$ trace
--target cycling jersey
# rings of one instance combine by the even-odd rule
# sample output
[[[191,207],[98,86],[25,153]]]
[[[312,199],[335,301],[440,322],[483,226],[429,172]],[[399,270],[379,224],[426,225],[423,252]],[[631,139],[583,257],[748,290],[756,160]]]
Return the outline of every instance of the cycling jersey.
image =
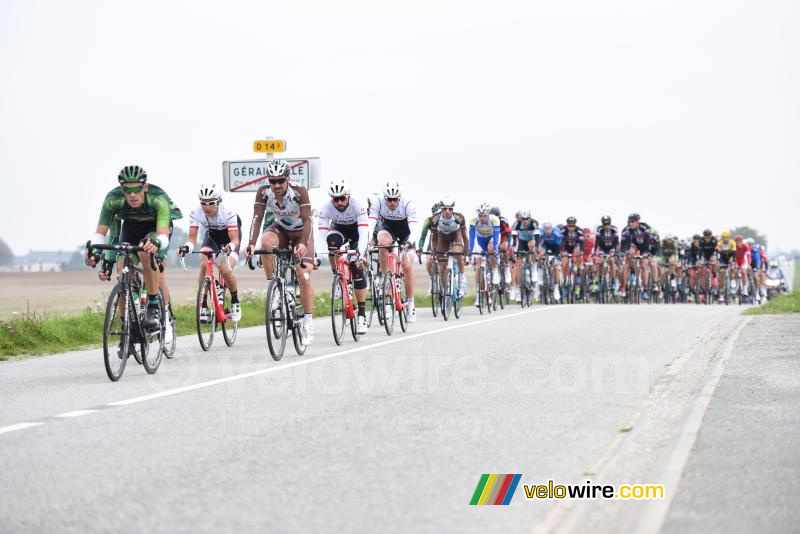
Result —
[[[584,236],[581,228],[576,227],[572,230],[565,226],[562,232],[563,238],[563,248],[565,252],[573,253],[571,252],[577,247],[581,248],[584,241]]]
[[[499,216],[500,226],[500,239],[502,243],[508,240],[512,233],[512,229],[507,220],[504,216]]]
[[[583,249],[583,257],[584,261],[588,261],[588,259],[592,254],[594,247],[595,238],[591,236],[584,236]]]
[[[661,254],[665,260],[669,260],[669,258],[678,258],[678,250],[676,242],[672,239],[665,239],[661,244]]]
[[[512,228],[512,233],[516,238],[517,240],[527,242],[533,240],[534,242],[538,242],[538,238],[540,234],[539,224],[536,219],[529,219],[527,226],[521,219],[515,222]]]
[[[424,221],[422,227],[417,249],[422,251],[427,235],[431,228],[431,221],[432,217],[427,217]]]
[[[154,228],[169,227],[171,221],[183,218],[181,212],[161,188],[152,184],[148,184],[148,189],[144,197],[144,201],[140,207],[134,208],[128,205],[122,191],[119,187],[112,189],[106,196],[103,202],[98,222],[102,226],[111,226],[114,220],[130,221],[136,223],[154,222]]]
[[[341,211],[330,201],[326,202],[319,211],[319,220],[318,227],[321,232],[339,231],[346,237],[352,246],[357,246],[360,254],[365,256],[368,245],[368,216],[367,209],[355,198],[351,196],[348,204],[345,209]]]
[[[543,231],[540,235],[540,247],[544,248],[548,255],[557,255],[560,253],[563,241],[563,237],[560,228],[553,226],[552,231],[549,235]]]
[[[656,257],[661,255],[661,246],[660,237],[656,234],[651,234],[648,247],[648,251],[652,256]]]
[[[406,199],[401,196],[395,209],[391,209],[386,202],[384,198],[380,197],[373,199],[369,214],[369,223],[377,228],[379,231],[384,230],[390,233],[395,240],[402,244],[409,241],[413,243],[416,237],[416,232],[418,224],[416,210],[415,206],[411,200]]]
[[[437,252],[445,252],[449,251],[452,245],[464,245],[467,239],[466,224],[466,220],[463,214],[455,212],[452,213],[452,217],[448,218],[444,217],[443,212],[438,212],[432,216],[431,231],[431,249]]]
[[[498,251],[500,232],[500,221],[498,217],[490,214],[486,222],[482,222],[479,216],[473,217],[470,222],[469,234],[470,244],[469,250],[474,251],[476,239],[483,250],[488,250],[488,244],[491,239],[495,252]]]
[[[604,225],[597,226],[594,242],[594,248],[595,252],[600,251],[606,254],[610,254],[616,251],[619,244],[619,238],[617,226],[610,225],[607,229]]]
[[[738,245],[737,243],[736,254],[736,260],[737,266],[741,267],[747,265],[748,267],[751,263],[751,253],[749,245],[742,243],[744,244]]]
[[[707,239],[704,236],[699,242],[699,247],[701,251],[703,258],[708,261],[715,255],[717,247],[717,239],[713,236]]]
[[[727,254],[729,255],[735,253],[737,247],[735,241],[731,239],[726,240],[724,239],[720,239],[717,244],[717,248],[721,254]]]
[[[626,251],[633,245],[640,253],[648,253],[651,229],[647,223],[640,222],[637,228],[631,228],[630,224],[625,227],[621,234],[622,249]]]
[[[253,216],[249,239],[250,245],[255,245],[261,229],[262,220],[266,211],[272,212],[275,217],[273,225],[291,232],[301,232],[300,242],[307,244],[312,234],[312,219],[309,196],[307,189],[303,187],[290,184],[280,203],[269,185],[260,186],[256,193]]]
[[[703,257],[703,252],[701,246],[697,244],[692,243],[688,250],[687,260],[688,266],[696,266],[700,262]]]
[[[751,250],[751,263],[754,268],[759,269],[763,266],[762,258],[760,252],[759,245],[755,245]]]
[[[230,243],[230,239],[229,232],[232,230],[238,233],[241,240],[241,220],[235,212],[226,208],[223,204],[219,204],[217,214],[212,217],[207,216],[203,211],[202,206],[198,205],[190,214],[190,229],[198,229],[202,227],[205,231],[203,246],[209,246],[218,248]]]

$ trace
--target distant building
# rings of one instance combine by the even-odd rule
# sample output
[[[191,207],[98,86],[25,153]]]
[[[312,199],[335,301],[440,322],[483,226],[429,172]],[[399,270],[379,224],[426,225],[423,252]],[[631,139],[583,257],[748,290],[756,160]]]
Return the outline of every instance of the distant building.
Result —
[[[35,251],[31,250],[26,256],[16,256],[12,265],[0,267],[0,271],[7,272],[59,272],[63,270],[64,265],[69,263],[74,251]]]

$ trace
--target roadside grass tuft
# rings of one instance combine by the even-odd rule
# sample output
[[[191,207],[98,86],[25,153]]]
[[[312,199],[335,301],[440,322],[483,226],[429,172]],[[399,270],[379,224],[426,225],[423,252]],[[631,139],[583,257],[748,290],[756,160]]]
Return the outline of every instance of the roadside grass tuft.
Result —
[[[766,303],[760,306],[748,309],[743,311],[744,315],[782,314],[800,313],[800,287],[797,286],[800,284],[800,260],[795,260],[794,289],[792,292],[773,298]]]

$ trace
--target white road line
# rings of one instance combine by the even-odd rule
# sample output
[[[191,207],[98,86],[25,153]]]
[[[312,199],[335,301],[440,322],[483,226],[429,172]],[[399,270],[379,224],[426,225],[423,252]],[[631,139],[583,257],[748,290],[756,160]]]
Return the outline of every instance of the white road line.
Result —
[[[664,499],[658,500],[643,501],[638,523],[632,531],[639,533],[657,533],[661,530],[679,486],[682,475],[697,437],[706,412],[720,380],[724,372],[726,362],[733,350],[734,344],[742,329],[751,321],[742,321],[730,337],[721,355],[715,364],[711,373],[705,381],[702,388],[669,456],[666,464],[661,471],[653,479],[664,485],[665,495]]]
[[[54,416],[60,418],[70,418],[77,417],[93,413],[100,411],[96,409],[87,409],[85,410],[79,410],[68,412]]]
[[[33,427],[45,424],[41,422],[27,422],[25,423],[20,423],[3,427],[0,427],[0,434],[8,433]]]
[[[365,345],[350,349],[278,366],[208,381],[129,399],[108,403],[109,407],[125,406],[174,395],[230,382],[281,371],[295,367],[307,365],[345,355],[370,350],[375,348],[467,327],[484,325],[499,320],[542,311],[568,308],[563,306],[538,308],[466,322],[420,333],[400,336],[381,342]]]

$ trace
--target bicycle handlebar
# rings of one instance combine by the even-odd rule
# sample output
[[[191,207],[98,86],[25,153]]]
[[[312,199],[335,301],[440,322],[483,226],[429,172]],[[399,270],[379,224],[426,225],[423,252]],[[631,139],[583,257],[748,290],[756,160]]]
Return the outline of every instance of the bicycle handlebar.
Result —
[[[87,257],[90,255],[95,257],[96,261],[100,255],[90,253],[93,250],[111,250],[128,254],[138,252],[144,252],[144,248],[139,245],[133,245],[126,243],[114,244],[92,244],[91,241],[87,241],[86,245],[87,253]],[[151,269],[163,272],[163,266],[156,263],[155,254],[148,253]]]
[[[247,259],[247,264],[251,271],[256,269],[252,262],[253,257],[257,255],[268,254],[272,254],[280,256],[289,256],[290,258],[294,256],[294,250],[287,248],[279,248],[266,249],[254,249],[251,254]],[[303,258],[300,258],[299,266],[304,269],[306,265]],[[319,265],[319,260],[315,260],[315,264]]]

